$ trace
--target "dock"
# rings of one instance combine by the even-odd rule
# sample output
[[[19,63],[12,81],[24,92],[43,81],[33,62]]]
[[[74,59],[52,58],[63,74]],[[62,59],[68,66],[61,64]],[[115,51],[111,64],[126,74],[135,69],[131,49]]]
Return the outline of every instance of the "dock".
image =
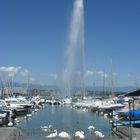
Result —
[[[20,130],[18,128],[12,127],[1,127],[0,130],[0,140],[22,140],[21,133],[20,135]]]
[[[140,140],[140,128],[131,127],[127,126],[116,126],[118,127],[114,127],[113,132],[114,130],[114,133],[121,137],[125,140]]]

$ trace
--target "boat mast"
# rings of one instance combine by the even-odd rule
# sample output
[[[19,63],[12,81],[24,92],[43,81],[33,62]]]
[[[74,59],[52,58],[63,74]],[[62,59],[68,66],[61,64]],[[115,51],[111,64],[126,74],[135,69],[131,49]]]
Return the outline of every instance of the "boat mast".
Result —
[[[114,84],[113,73],[112,62],[112,58],[111,60],[111,96],[115,95],[114,94]]]
[[[95,83],[96,82],[93,82],[93,94],[94,98],[96,94]]]
[[[105,71],[104,69],[103,76],[103,96],[105,96]]]
[[[27,96],[31,96],[29,94],[29,89],[30,79],[30,75],[28,71],[27,78]]]
[[[4,86],[1,76],[0,76],[1,88],[1,98],[5,97],[4,96]]]

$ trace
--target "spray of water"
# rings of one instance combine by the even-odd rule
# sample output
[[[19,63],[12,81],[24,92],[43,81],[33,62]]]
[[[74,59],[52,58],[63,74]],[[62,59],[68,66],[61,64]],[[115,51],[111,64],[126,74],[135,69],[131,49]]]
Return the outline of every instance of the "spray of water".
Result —
[[[84,79],[83,81],[84,75],[84,11],[83,0],[75,0],[74,3],[73,11],[70,25],[70,29],[68,39],[68,44],[67,49],[65,54],[66,60],[65,68],[64,71],[63,75],[63,79],[65,86],[65,95],[70,96],[71,94],[72,87],[77,87],[77,86],[81,88],[83,92],[84,84]]]

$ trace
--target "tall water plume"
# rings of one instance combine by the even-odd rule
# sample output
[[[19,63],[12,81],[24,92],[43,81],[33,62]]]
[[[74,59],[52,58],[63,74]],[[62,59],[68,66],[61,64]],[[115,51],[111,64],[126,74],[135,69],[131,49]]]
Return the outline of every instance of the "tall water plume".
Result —
[[[75,0],[70,24],[70,29],[68,39],[68,44],[67,49],[65,54],[66,60],[66,62],[64,71],[63,75],[63,79],[65,86],[65,95],[70,96],[71,96],[71,91],[73,87],[80,87],[81,91],[84,92],[84,9],[83,0]]]

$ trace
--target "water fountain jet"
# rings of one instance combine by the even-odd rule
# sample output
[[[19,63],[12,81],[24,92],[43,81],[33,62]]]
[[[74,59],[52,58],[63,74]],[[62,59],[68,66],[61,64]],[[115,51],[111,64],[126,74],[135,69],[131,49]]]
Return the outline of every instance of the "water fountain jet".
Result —
[[[72,93],[72,88],[75,87],[80,87],[81,92],[83,93],[84,91],[84,9],[83,0],[75,0],[74,2],[74,6],[71,20],[70,25],[70,29],[68,39],[68,44],[67,49],[65,54],[66,60],[65,68],[63,74],[63,81],[65,85],[65,95],[66,95],[70,97]]]

